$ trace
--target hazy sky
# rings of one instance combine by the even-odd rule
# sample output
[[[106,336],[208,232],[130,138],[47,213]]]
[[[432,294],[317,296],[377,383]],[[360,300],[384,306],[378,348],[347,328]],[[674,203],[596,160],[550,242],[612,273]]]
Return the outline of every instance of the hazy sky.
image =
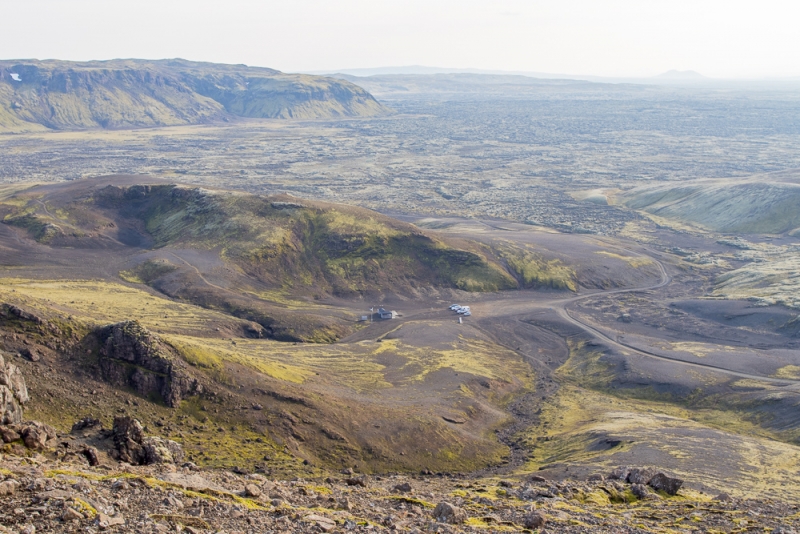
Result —
[[[617,76],[651,76],[670,69],[693,70],[712,77],[800,76],[800,3],[795,0],[508,0],[484,1],[462,0],[134,0],[1,0],[0,58],[51,58],[81,60],[126,57],[157,58],[172,57],[273,67],[287,72],[386,66],[417,65]]]

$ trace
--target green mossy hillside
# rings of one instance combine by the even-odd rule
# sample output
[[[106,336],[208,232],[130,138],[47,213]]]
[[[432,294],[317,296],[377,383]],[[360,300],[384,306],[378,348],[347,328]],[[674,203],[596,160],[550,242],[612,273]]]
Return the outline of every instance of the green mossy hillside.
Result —
[[[220,257],[236,264],[249,275],[273,287],[316,294],[329,293],[345,296],[378,291],[407,292],[430,286],[448,287],[471,291],[493,291],[517,287],[515,280],[495,261],[475,246],[455,247],[412,226],[364,209],[304,201],[287,196],[267,197],[170,185],[126,187],[108,186],[97,191],[93,199],[100,208],[116,210],[124,216],[141,220],[156,248],[167,246],[220,251]]]

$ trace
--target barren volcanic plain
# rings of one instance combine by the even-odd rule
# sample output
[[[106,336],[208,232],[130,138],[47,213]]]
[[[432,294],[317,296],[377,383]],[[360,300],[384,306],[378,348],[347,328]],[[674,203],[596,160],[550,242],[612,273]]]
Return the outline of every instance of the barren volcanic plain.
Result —
[[[49,130],[0,133],[0,347],[4,360],[19,368],[28,388],[24,419],[47,423],[60,436],[45,447],[31,447],[25,434],[4,434],[3,471],[14,506],[0,513],[0,525],[57,532],[87,528],[214,531],[389,531],[707,532],[784,531],[798,526],[800,455],[800,273],[796,259],[800,246],[800,102],[791,88],[619,85],[513,77],[429,75],[345,79],[377,97],[368,116],[308,121],[224,116],[227,122],[128,129]],[[134,462],[119,433],[126,415],[139,421],[143,431],[180,445],[183,461]],[[682,480],[678,491],[658,481],[657,471]],[[86,495],[40,497],[71,488]],[[454,313],[450,304],[469,305],[469,315]]]

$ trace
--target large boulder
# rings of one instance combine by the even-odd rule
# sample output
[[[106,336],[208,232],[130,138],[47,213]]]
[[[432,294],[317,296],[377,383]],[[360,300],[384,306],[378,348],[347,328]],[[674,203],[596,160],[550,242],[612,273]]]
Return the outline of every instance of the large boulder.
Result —
[[[631,469],[627,477],[627,482],[634,484],[638,484],[647,485],[650,481],[659,471],[649,467],[644,467],[642,468],[635,468]]]
[[[115,450],[112,455],[119,460],[134,465],[167,464],[179,463],[183,461],[184,455],[181,445],[173,441],[158,437],[145,437],[142,425],[134,418],[127,416],[114,418],[112,433]]]
[[[132,388],[144,397],[160,397],[169,407],[176,407],[184,397],[203,392],[199,382],[188,374],[170,346],[165,343],[156,335],[151,333],[137,321],[133,320],[105,326],[95,332],[101,344],[100,372],[105,380],[115,385]]]
[[[530,529],[538,529],[544,526],[546,522],[546,516],[540,512],[532,510],[525,515],[523,519],[523,524],[525,528]]]
[[[181,445],[174,441],[158,437],[148,437],[143,440],[142,445],[145,452],[145,464],[180,464],[184,458],[184,453]]]
[[[683,479],[673,478],[659,472],[653,477],[651,479],[648,484],[653,488],[659,491],[663,491],[669,495],[676,495],[683,483]]]
[[[36,421],[32,421],[23,424],[20,433],[25,444],[28,448],[36,450],[43,450],[54,447],[57,436],[57,432],[52,426]]]
[[[434,510],[433,517],[437,522],[451,524],[459,524],[465,522],[467,518],[467,516],[464,510],[452,504],[445,502],[440,502]]]
[[[23,418],[23,406],[28,402],[29,398],[27,388],[21,372],[17,366],[11,363],[6,363],[2,355],[0,353],[0,424],[8,425],[21,423]]]
[[[146,456],[142,443],[144,436],[143,426],[136,420],[128,416],[121,417],[115,417],[112,430],[112,434],[115,450],[114,456],[119,460],[134,465],[144,465]]]

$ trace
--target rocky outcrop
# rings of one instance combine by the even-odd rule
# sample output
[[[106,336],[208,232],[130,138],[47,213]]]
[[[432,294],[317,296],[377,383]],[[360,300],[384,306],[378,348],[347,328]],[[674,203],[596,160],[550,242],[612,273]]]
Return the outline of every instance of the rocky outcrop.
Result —
[[[650,494],[646,486],[673,496],[677,494],[684,482],[682,479],[670,477],[662,472],[650,467],[638,468],[625,466],[621,466],[614,469],[611,473],[609,478],[616,480],[621,480],[632,484],[632,490],[638,498],[648,498]]]
[[[49,335],[61,336],[64,334],[57,325],[33,313],[27,311],[15,305],[4,303],[0,305],[0,324],[19,326],[22,330],[33,331]]]
[[[18,424],[22,422],[23,410],[23,406],[28,402],[29,398],[26,385],[23,377],[18,367],[11,363],[6,363],[1,353],[0,355],[0,423],[5,425],[12,424]]]
[[[114,448],[111,454],[118,460],[135,465],[165,464],[179,463],[183,461],[184,455],[182,448],[179,444],[173,441],[157,437],[145,437],[142,425],[136,420],[128,416],[114,418],[112,433]]]
[[[187,373],[179,359],[175,356],[171,348],[146,329],[137,321],[127,321],[102,327],[96,333],[101,345],[99,367],[104,379],[114,385],[131,387],[142,396],[149,398],[161,398],[167,406],[176,407],[184,397],[202,393],[202,387],[198,381]]]
[[[52,426],[36,421],[29,421],[31,422],[15,423],[4,425],[0,425],[0,437],[3,443],[12,443],[20,441],[29,449],[40,451],[55,447],[57,438],[57,432]]]
[[[25,446],[31,449],[40,451],[54,447],[57,436],[57,432],[52,426],[36,421],[32,421],[21,425],[20,432]]]
[[[649,486],[656,490],[665,492],[669,495],[676,495],[683,484],[683,480],[677,478],[669,477],[662,473],[658,473],[648,482]]]

